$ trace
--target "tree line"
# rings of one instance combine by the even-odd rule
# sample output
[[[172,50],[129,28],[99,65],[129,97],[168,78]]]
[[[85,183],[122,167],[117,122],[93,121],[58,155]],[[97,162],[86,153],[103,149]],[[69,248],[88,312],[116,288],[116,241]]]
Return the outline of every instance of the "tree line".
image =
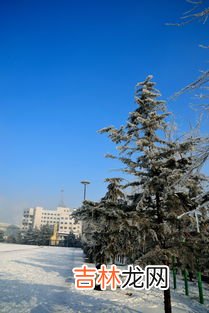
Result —
[[[77,238],[73,232],[67,234],[63,240],[59,240],[59,242],[53,243],[51,239],[53,232],[53,228],[49,225],[43,225],[39,227],[41,228],[32,228],[32,227],[25,231],[20,230],[15,233],[15,234],[7,236],[4,232],[0,230],[0,242],[14,243],[18,244],[35,245],[39,245],[43,246],[50,245],[58,245],[66,247],[82,247],[80,238]]]

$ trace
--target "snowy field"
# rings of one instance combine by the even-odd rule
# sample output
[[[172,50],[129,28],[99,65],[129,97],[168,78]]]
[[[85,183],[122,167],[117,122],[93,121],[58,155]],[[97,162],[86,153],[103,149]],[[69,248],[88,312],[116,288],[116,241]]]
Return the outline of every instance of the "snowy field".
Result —
[[[106,313],[118,312],[131,313],[163,313],[163,300],[162,293],[156,290],[146,291],[134,291],[131,296],[126,294],[132,290],[122,291],[119,289],[116,291],[79,291],[75,290],[72,272],[72,267],[81,266],[84,262],[81,249],[54,247],[45,247],[29,246],[9,244],[0,244],[0,313],[80,313],[93,313],[97,312]],[[204,313],[209,312],[209,289],[207,286],[205,292],[207,296],[206,304],[201,306],[198,302],[196,282],[191,289],[191,297],[184,296],[182,291],[183,285],[182,281],[179,282],[180,287],[178,291],[172,293],[173,313]]]

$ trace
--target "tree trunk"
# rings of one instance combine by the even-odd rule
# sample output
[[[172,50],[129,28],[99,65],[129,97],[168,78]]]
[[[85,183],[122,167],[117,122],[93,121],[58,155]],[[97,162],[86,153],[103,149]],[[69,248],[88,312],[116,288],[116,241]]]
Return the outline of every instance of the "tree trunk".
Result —
[[[156,192],[156,201],[157,215],[157,219],[159,224],[161,224],[163,221],[161,212],[160,203],[160,197],[158,192]]]
[[[114,254],[111,255],[112,259],[112,264],[115,264],[116,255]]]
[[[170,292],[170,288],[166,290],[164,290],[164,312],[167,313],[172,313],[171,300]]]

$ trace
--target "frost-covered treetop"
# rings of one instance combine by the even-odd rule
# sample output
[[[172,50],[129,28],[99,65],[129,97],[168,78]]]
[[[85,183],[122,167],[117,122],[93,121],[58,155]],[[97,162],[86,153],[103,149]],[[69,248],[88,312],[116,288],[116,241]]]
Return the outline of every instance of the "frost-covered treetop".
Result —
[[[165,121],[166,117],[170,114],[166,110],[166,106],[164,101],[158,99],[160,92],[154,88],[155,84],[152,80],[153,77],[150,75],[142,82],[140,82],[136,85],[135,100],[137,107],[134,111],[130,113],[126,124],[123,126],[117,129],[113,126],[106,127],[100,130],[100,133],[107,133],[113,142],[117,144],[121,144],[120,146],[116,146],[120,154],[131,156],[135,153],[141,153],[142,151],[149,150],[149,154],[153,154],[151,151],[160,145],[166,144],[164,137],[159,139],[159,135],[158,131],[165,131],[167,124]],[[124,158],[120,160],[127,165],[127,160]],[[107,157],[113,157],[115,156],[109,155]]]

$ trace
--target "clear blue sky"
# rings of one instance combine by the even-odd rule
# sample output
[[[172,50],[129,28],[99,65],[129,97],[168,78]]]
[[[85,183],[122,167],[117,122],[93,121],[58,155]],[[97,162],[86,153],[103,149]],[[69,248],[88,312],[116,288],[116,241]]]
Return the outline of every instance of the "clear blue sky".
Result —
[[[166,22],[176,21],[181,14],[191,6],[183,0],[168,1],[164,0],[153,1],[123,0],[88,1],[56,0],[12,0],[0,2],[0,100],[1,104],[0,125],[0,222],[19,222],[24,208],[29,206],[42,205],[48,208],[54,208],[59,202],[59,190],[64,187],[66,205],[76,207],[81,204],[83,192],[80,182],[84,178],[91,181],[88,191],[88,198],[95,200],[99,199],[105,191],[104,178],[117,175],[109,170],[120,166],[112,161],[104,158],[105,153],[114,152],[114,146],[106,137],[97,134],[97,130],[111,124],[118,126],[125,122],[128,114],[134,107],[134,87],[137,82],[142,80],[149,74],[153,74],[164,100],[197,77],[199,69],[207,67],[208,51],[197,46],[201,43],[208,45],[208,24],[195,23],[182,28],[164,26]],[[190,122],[194,124],[197,114],[188,107],[192,100],[185,96],[168,103],[169,110],[174,112],[179,128],[179,132],[187,130]],[[202,131],[208,132],[206,121]]]

